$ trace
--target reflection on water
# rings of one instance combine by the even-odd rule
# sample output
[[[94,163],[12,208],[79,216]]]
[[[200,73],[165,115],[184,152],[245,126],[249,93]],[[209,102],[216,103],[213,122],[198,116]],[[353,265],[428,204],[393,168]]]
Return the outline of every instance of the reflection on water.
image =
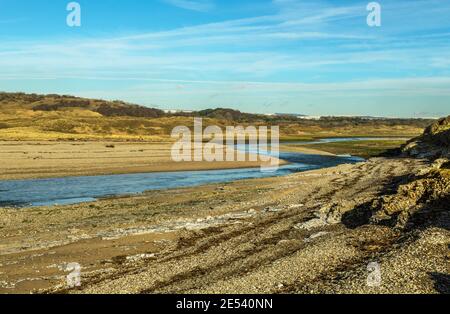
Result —
[[[281,176],[297,172],[334,166],[344,163],[354,163],[364,160],[358,157],[344,156],[322,156],[280,152],[280,158],[290,162],[290,164],[282,166],[275,172],[263,172],[258,168],[197,171],[190,171],[132,174],[59,178],[30,180],[0,181],[0,206],[12,206],[23,207],[27,206],[64,205],[90,201],[109,196],[141,193],[148,190],[156,190],[203,185],[213,183],[229,182],[237,180],[277,176]]]

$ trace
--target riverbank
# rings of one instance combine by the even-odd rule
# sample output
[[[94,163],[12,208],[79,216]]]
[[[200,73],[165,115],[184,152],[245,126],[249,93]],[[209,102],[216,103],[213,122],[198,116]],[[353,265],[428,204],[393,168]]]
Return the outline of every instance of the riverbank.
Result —
[[[147,142],[132,142],[84,141],[0,141],[0,180],[38,179],[67,177],[162,172],[256,168],[261,166],[261,162],[248,161],[250,156],[246,156],[247,161],[223,162],[174,162],[171,158],[171,151],[172,143],[168,142],[155,143]],[[348,141],[336,143],[306,144],[282,142],[279,147],[280,151],[322,156],[335,156],[341,154],[349,154],[366,158],[373,157],[391,149],[400,147],[405,141],[401,140],[376,140],[352,141],[349,137]],[[288,164],[286,161],[280,160],[280,165]],[[236,152],[236,158],[241,153]]]
[[[401,231],[383,225],[358,223],[351,214],[389,191],[395,190],[405,176],[420,172],[429,167],[427,163],[414,159],[392,159],[380,158],[353,165],[346,165],[285,176],[180,189],[148,192],[138,196],[115,198],[84,204],[23,209],[0,209],[1,224],[0,229],[0,293],[26,292],[37,289],[41,292],[108,293],[320,293],[324,292],[347,293],[440,293],[442,279],[448,271],[448,244],[450,240],[449,228],[430,219],[421,229]],[[66,290],[64,264],[78,261],[82,267],[82,287],[74,290]],[[376,261],[382,266],[382,281],[379,287],[367,287],[367,264]]]
[[[172,142],[160,143],[132,142],[109,142],[105,141],[93,142],[45,141],[34,142],[20,141],[0,141],[0,180],[33,179],[78,176],[85,176],[138,173],[183,171],[252,168],[261,167],[261,162],[248,161],[248,156],[245,157],[247,161],[221,162],[174,162],[171,157]],[[235,152],[236,157],[244,153]],[[286,163],[280,160],[280,164]]]
[[[286,143],[280,143],[280,151],[287,152],[316,155],[323,156],[335,156],[337,155],[323,150],[316,149],[312,147],[307,147],[303,145],[297,145]]]
[[[160,190],[229,182],[246,179],[252,179],[276,176],[284,176],[291,173],[336,166],[342,164],[359,162],[364,159],[349,156],[341,157],[308,149],[301,149],[301,153],[285,152],[282,145],[279,158],[283,159],[274,171],[264,171],[266,164],[262,164],[255,168],[249,167],[242,169],[214,169],[210,170],[202,169],[195,171],[177,171],[173,169],[163,172],[158,171],[121,174],[74,176],[42,179],[10,180],[0,181],[0,206],[7,207],[20,207],[62,205],[66,205],[92,201],[106,197],[130,195],[151,190]],[[99,165],[111,167],[114,163],[114,157],[119,157],[122,151],[128,154],[129,150],[117,149],[114,145],[108,144],[104,146],[110,149],[111,162],[102,155],[104,164]],[[236,147],[231,150],[245,158],[244,152],[256,154],[257,150],[246,145]],[[46,154],[54,154],[60,152],[67,155],[67,148],[62,148],[58,145],[59,150],[54,149]],[[75,157],[72,151],[68,159],[79,161],[81,152]],[[213,164],[204,161],[204,165],[220,166],[221,163]],[[104,151],[88,151],[89,154],[96,153],[106,154]],[[68,165],[67,172],[77,170]],[[170,159],[166,164],[174,163]],[[51,143],[49,151],[55,143]],[[149,158],[140,162],[148,162]],[[287,166],[282,164],[290,162]],[[167,155],[170,153],[167,148]],[[91,170],[87,168],[82,170]],[[241,164],[246,165],[243,161]],[[46,173],[42,175],[50,175]]]
[[[330,154],[341,155],[346,154],[368,159],[369,158],[386,155],[392,151],[397,150],[409,140],[407,139],[398,139],[394,138],[390,139],[371,140],[369,137],[368,139],[357,141],[348,141],[324,143],[318,143],[292,146],[296,148],[300,147],[304,149],[309,149],[326,152]]]

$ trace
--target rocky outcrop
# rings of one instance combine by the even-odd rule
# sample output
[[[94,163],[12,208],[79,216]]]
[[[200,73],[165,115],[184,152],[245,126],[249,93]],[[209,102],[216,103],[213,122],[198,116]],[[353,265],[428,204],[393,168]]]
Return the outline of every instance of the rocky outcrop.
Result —
[[[450,207],[450,116],[439,120],[425,129],[423,135],[408,142],[402,149],[403,155],[410,157],[426,159],[430,160],[430,165],[409,177],[404,184],[400,184],[395,194],[382,196],[374,201],[372,205],[373,214],[370,221],[374,223],[380,223],[393,225],[401,228],[414,226],[429,222],[439,215],[443,214],[448,215]]]
[[[402,149],[403,155],[419,158],[437,159],[438,158],[450,158],[450,116],[441,119],[425,129],[423,135],[413,139],[406,144]]]
[[[372,209],[374,212],[370,220],[373,223],[377,223],[391,225],[399,228],[412,227],[429,223],[439,215],[449,212],[450,206],[450,181],[449,170],[440,169],[434,170],[427,174],[416,178],[405,184],[399,186],[395,194],[383,196],[373,202]]]
[[[325,214],[335,216],[337,212],[341,214],[341,220],[346,226],[355,227],[367,224],[385,225],[401,229],[410,229],[422,226],[437,224],[447,229],[450,225],[450,116],[439,120],[425,129],[424,134],[407,143],[402,149],[402,157],[424,159],[423,166],[405,176],[390,178],[380,195],[360,206],[355,207],[347,206],[343,203],[338,206],[327,208]]]

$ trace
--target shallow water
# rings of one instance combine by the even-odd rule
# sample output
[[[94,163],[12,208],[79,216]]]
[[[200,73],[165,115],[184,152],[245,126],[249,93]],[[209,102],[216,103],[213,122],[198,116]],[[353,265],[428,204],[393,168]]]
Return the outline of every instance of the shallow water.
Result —
[[[28,180],[0,181],[0,206],[8,206],[25,207],[32,206],[63,205],[93,201],[99,198],[118,195],[127,195],[141,193],[145,191],[195,186],[216,183],[247,179],[280,176],[298,172],[335,166],[339,164],[361,162],[362,158],[347,156],[323,156],[280,152],[280,158],[290,162],[290,164],[282,166],[275,172],[265,172],[258,168],[196,171],[189,171],[131,174],[75,177]],[[253,148],[247,148],[250,152]]]

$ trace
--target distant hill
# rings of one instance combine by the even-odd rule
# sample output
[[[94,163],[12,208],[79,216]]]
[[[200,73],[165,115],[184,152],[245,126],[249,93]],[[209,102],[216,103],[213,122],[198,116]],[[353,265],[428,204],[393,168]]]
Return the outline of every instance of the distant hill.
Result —
[[[77,108],[89,110],[96,112],[108,117],[119,116],[141,117],[156,118],[161,117],[165,115],[162,110],[140,106],[119,101],[108,101],[91,99],[87,99],[71,96],[62,96],[53,94],[47,95],[43,95],[16,93],[9,94],[7,93],[0,93],[0,103],[8,103],[13,105],[20,106],[37,111],[56,111],[71,108]]]
[[[248,122],[250,121],[261,120],[262,117],[258,116],[259,115],[243,113],[237,110],[222,108],[218,108],[216,109],[209,109],[201,111],[196,112],[192,113],[200,117],[205,117],[222,120],[226,120],[244,122],[244,121]]]
[[[181,125],[192,126],[194,117],[204,117],[204,125],[217,125],[221,127],[238,124],[243,125],[267,126],[276,125],[280,127],[281,136],[283,140],[307,140],[319,137],[378,136],[396,136],[413,137],[422,133],[423,129],[435,120],[421,119],[377,119],[373,120],[359,117],[322,117],[318,119],[308,120],[296,115],[266,115],[247,113],[232,109],[224,108],[210,109],[194,112],[167,112],[154,108],[150,108],[120,101],[110,101],[55,94],[43,95],[19,93],[0,93],[0,139],[26,139],[30,140],[53,139],[77,140],[83,139],[154,140],[165,140],[169,138],[173,127]]]
[[[232,109],[226,108],[207,109],[199,111],[166,113],[162,110],[128,103],[123,101],[108,101],[104,100],[83,98],[67,95],[61,95],[53,94],[43,95],[19,93],[10,93],[0,92],[0,105],[4,108],[15,108],[30,109],[34,111],[63,111],[67,109],[83,109],[98,113],[106,117],[140,117],[149,118],[172,117],[180,116],[187,117],[199,117],[239,122],[297,122],[306,125],[325,123],[335,126],[339,126],[347,124],[374,124],[381,123],[391,125],[404,124],[408,124],[424,128],[434,121],[427,119],[403,119],[383,118],[369,119],[365,117],[324,116],[319,119],[311,120],[302,119],[301,115],[285,114],[267,115],[247,113]]]

